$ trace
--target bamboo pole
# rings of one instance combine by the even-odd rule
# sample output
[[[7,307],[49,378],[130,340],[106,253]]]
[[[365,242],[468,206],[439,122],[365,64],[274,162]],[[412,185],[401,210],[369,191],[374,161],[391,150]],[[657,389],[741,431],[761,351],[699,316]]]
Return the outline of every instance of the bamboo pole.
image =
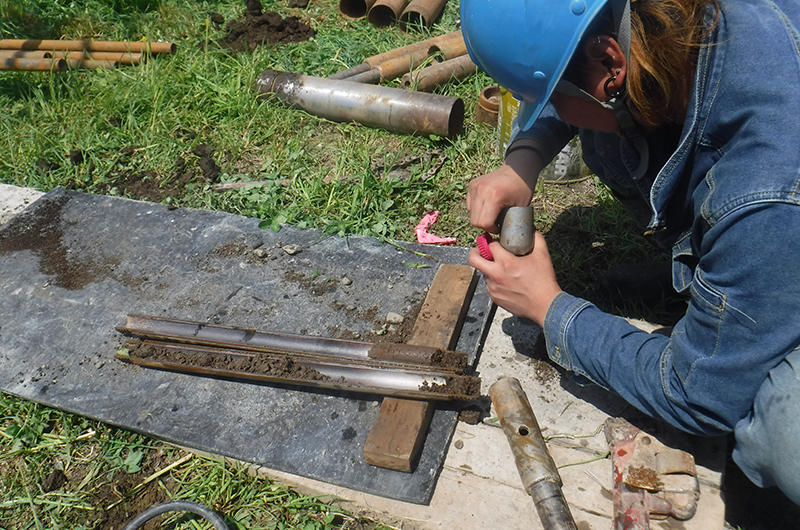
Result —
[[[176,44],[165,42],[114,41],[68,40],[32,40],[6,39],[0,41],[0,49],[11,50],[34,50],[57,51],[78,51],[101,52],[158,53],[175,54],[177,48]]]

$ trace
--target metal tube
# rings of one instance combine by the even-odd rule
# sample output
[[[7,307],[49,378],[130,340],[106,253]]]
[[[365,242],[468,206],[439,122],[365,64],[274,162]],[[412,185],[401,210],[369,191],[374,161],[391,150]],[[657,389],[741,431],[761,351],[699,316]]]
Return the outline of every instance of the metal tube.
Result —
[[[108,52],[162,53],[175,54],[177,49],[176,44],[165,42],[137,42],[116,41],[40,40],[0,39],[0,49],[15,50],[75,51]]]
[[[447,0],[412,0],[400,15],[401,28],[408,29],[409,27],[422,26],[428,29],[439,16],[443,10]]]
[[[443,61],[455,58],[467,54],[466,44],[463,38],[463,36],[459,35],[460,38],[450,40],[435,44],[429,47],[428,52],[429,56],[433,56],[438,60]]]
[[[462,374],[467,365],[467,354],[460,352],[447,352],[435,347],[388,343],[376,343],[290,334],[233,326],[229,326],[135,314],[127,316],[126,325],[118,330],[145,339],[168,340],[182,343],[212,347],[218,346],[235,347],[246,351],[280,353],[290,352],[294,353],[381,362],[412,364],[422,366],[435,366],[437,370],[451,371]]]
[[[339,11],[347,17],[356,19],[359,18],[363,18],[369,11],[375,2],[375,0],[339,0]]]
[[[330,120],[344,122],[355,121],[369,127],[377,127],[403,134],[433,135],[454,138],[463,130],[464,104],[460,98],[406,91],[401,89],[369,85],[341,80],[335,80],[265,69],[256,80],[256,91],[261,94],[275,93],[285,103]]]
[[[534,223],[534,212],[533,207],[509,207],[502,210],[499,222],[501,227],[499,241],[502,247],[508,251],[518,256],[528,255],[533,249],[535,228]]]
[[[41,51],[33,53],[46,53],[53,57],[71,60],[85,60],[104,61],[125,64],[137,64],[141,62],[143,58],[143,53],[113,52],[97,52],[75,51],[64,51],[44,52]]]
[[[562,482],[557,469],[549,453],[538,424],[526,395],[517,379],[507,377],[499,380],[490,387],[489,394],[509,443],[525,490],[532,498],[545,530],[578,530],[561,491]]]
[[[327,77],[327,79],[345,79],[361,73],[369,71],[370,67],[367,63],[363,62],[355,66],[335,73]]]
[[[429,92],[433,91],[436,87],[447,83],[452,80],[461,80],[477,72],[477,66],[466,53],[465,55],[434,64],[413,72],[408,72],[402,76],[402,85],[404,89],[413,89],[418,91]]]
[[[83,58],[79,58],[77,59],[67,59],[68,66],[72,69],[113,69],[117,67],[117,61],[99,60],[94,60]]]
[[[6,58],[4,57],[0,59],[0,70],[11,71],[66,71],[68,66],[66,61],[62,59],[30,58]]]
[[[444,46],[449,41],[455,39],[459,39],[463,41],[463,36],[461,30],[452,32],[434,37],[405,46],[397,48],[369,57],[364,60],[371,68],[391,59],[407,55],[418,50],[427,50],[433,46]]]
[[[387,26],[399,19],[409,0],[376,0],[371,9],[369,9],[367,17],[369,22],[377,26]]]

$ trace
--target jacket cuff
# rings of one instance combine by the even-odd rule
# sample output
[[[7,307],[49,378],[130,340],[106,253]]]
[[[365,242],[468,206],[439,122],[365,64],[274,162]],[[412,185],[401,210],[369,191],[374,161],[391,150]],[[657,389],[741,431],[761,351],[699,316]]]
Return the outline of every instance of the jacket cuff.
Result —
[[[550,359],[565,369],[584,375],[570,353],[569,342],[568,344],[570,327],[580,312],[592,304],[588,301],[568,294],[562,291],[552,300],[545,317],[544,326],[545,342]]]

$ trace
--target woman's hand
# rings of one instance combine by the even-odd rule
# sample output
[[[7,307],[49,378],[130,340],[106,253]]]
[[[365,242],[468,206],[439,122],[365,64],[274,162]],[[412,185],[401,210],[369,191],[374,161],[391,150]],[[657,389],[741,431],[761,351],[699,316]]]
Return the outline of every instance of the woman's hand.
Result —
[[[561,290],[558,284],[544,236],[537,231],[534,236],[534,249],[530,255],[519,257],[507,252],[497,241],[490,243],[490,249],[494,257],[494,262],[483,259],[477,249],[472,249],[468,260],[469,264],[485,275],[488,292],[491,298],[497,305],[518,316],[529,318],[542,326],[549,307],[552,301]]]
[[[499,229],[496,223],[501,210],[509,206],[529,206],[533,193],[521,177],[509,166],[505,164],[497,170],[472,180],[469,184],[467,198],[467,208],[470,213],[470,221],[472,225],[490,233],[498,233]]]
[[[496,233],[500,230],[496,223],[501,210],[506,207],[515,206],[529,206],[539,173],[544,166],[544,162],[538,154],[539,151],[524,148],[525,143],[536,147],[536,142],[530,139],[519,139],[512,146],[523,146],[517,149],[510,148],[504,163],[499,169],[472,180],[469,184],[467,198],[467,208],[470,213],[470,221],[472,225],[491,233]]]

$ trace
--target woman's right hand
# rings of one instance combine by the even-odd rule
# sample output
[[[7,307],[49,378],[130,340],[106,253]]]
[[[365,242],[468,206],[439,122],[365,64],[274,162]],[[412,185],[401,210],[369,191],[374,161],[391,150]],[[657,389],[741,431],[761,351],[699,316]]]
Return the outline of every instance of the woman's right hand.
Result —
[[[522,178],[507,164],[503,164],[500,168],[492,172],[474,179],[469,183],[467,198],[467,208],[470,213],[470,221],[472,225],[490,233],[498,233],[499,229],[496,223],[501,210],[506,207],[513,206],[529,206],[533,194],[531,190]]]
[[[503,165],[495,171],[473,179],[469,184],[467,198],[467,208],[470,213],[470,221],[472,225],[490,233],[498,233],[499,229],[496,223],[501,210],[506,207],[519,206],[528,206],[532,199],[537,179],[545,164],[536,150],[523,149],[510,149]],[[536,145],[531,139],[519,139],[514,145],[530,143]]]

